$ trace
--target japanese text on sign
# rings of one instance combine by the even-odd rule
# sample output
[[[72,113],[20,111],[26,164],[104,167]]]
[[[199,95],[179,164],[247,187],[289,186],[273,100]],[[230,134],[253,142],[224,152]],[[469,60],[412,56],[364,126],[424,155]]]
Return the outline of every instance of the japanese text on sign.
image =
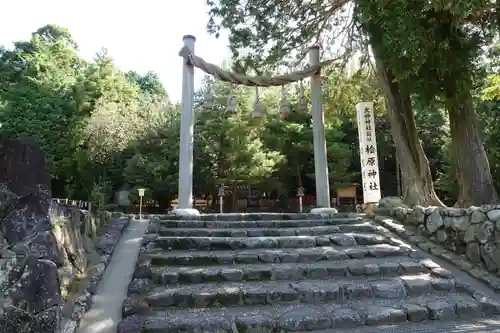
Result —
[[[373,108],[373,102],[361,102],[356,105],[360,155],[363,190],[363,199],[365,203],[374,203],[380,201],[381,195],[379,181],[379,171],[375,130],[375,126]]]

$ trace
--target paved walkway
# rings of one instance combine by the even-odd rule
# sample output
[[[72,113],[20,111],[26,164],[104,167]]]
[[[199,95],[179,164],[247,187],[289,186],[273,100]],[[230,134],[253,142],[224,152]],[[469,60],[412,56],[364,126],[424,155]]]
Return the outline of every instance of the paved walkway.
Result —
[[[85,314],[76,333],[115,333],[117,324],[121,321],[121,308],[123,300],[126,297],[128,285],[131,280],[142,238],[147,228],[149,220],[132,220],[127,229],[123,234],[115,249],[114,254],[98,287],[97,293],[93,297],[93,305],[90,311]]]

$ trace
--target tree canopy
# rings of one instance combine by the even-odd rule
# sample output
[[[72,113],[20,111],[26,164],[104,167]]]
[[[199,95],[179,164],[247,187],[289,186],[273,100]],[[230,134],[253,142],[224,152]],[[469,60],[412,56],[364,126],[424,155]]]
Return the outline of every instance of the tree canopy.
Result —
[[[449,155],[452,159],[459,191],[458,201],[461,205],[491,203],[499,200],[491,173],[487,154],[484,148],[475,100],[482,100],[474,93],[477,82],[483,79],[485,72],[479,69],[484,51],[498,34],[498,5],[496,1],[433,1],[423,2],[402,0],[393,2],[360,0],[352,2],[336,0],[303,4],[272,1],[251,0],[243,2],[236,0],[209,1],[210,11],[209,32],[217,33],[221,29],[229,29],[231,50],[240,70],[269,65],[274,66],[279,65],[281,60],[302,55],[305,48],[313,43],[320,43],[328,54],[339,52],[348,58],[360,50],[375,70],[387,105],[387,114],[396,148],[396,153],[402,166],[403,196],[409,204],[441,204],[433,188],[433,178],[428,158],[419,138],[414,109],[416,103],[425,110],[444,109],[448,116],[451,139]],[[344,36],[346,41],[341,45],[335,42],[335,36]],[[487,96],[494,96],[494,88],[485,90]],[[494,83],[494,76],[490,76],[490,82]]]
[[[450,7],[437,9],[436,5],[423,9],[419,3],[397,1],[389,8],[360,0],[354,3],[333,1],[311,6],[283,5],[279,2],[221,0],[211,2],[211,32],[223,27],[229,30],[235,70],[256,73],[275,70],[296,61],[311,42],[323,43],[326,57],[333,56],[332,37],[341,28],[349,43],[339,50],[346,54],[370,48],[374,52],[346,72],[343,60],[322,72],[325,113],[325,130],[331,189],[361,182],[355,106],[359,101],[374,101],[382,195],[399,194],[397,170],[401,168],[402,194],[409,203],[464,204],[494,202],[500,178],[500,161],[498,115],[500,93],[498,73],[498,47],[490,13],[492,8],[473,3],[467,5],[468,14]],[[0,48],[0,119],[2,136],[33,138],[39,142],[49,161],[54,196],[90,200],[101,206],[112,203],[115,190],[122,188],[147,188],[147,198],[157,202],[163,210],[177,197],[180,106],[171,101],[157,74],[120,71],[104,48],[89,61],[79,57],[77,43],[66,28],[48,24],[34,32],[28,40],[16,42],[13,48]],[[281,197],[293,197],[301,185],[309,195],[315,193],[311,113],[299,106],[299,85],[289,85],[283,90],[291,112],[285,115],[280,113],[281,89],[265,88],[260,97],[268,112],[262,117],[251,117],[255,94],[253,89],[229,85],[206,78],[195,94],[194,192],[199,197],[215,196],[222,183],[230,189],[244,183]],[[227,99],[232,93],[238,98],[236,113],[226,112]],[[452,25],[439,39],[435,36],[444,23]],[[481,25],[487,30],[475,36],[472,27]],[[208,91],[214,96],[212,106],[204,104]],[[393,31],[396,26],[406,28],[406,33]],[[458,123],[461,116],[471,120],[466,124]],[[467,21],[469,31],[459,25]],[[311,98],[306,84],[305,98]]]

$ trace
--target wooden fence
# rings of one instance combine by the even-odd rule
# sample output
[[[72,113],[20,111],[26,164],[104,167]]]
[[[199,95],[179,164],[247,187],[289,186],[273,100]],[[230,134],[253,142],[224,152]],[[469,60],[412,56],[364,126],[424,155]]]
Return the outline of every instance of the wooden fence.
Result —
[[[52,202],[56,203],[69,205],[77,207],[89,211],[89,213],[91,212],[92,206],[91,202],[87,201],[79,200],[75,200],[67,198],[52,198]]]

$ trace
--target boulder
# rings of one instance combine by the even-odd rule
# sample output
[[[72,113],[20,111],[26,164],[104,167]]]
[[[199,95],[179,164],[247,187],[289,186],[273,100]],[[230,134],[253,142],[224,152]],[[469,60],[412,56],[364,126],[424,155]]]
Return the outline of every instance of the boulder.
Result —
[[[38,144],[31,140],[27,139],[0,139],[0,184],[14,194],[21,197],[26,196],[30,194],[37,193],[44,198],[43,204],[47,211],[50,204],[51,198],[51,193],[50,186],[51,178],[46,163],[45,156]]]
[[[405,207],[407,208],[407,206],[405,205],[400,197],[383,197],[385,198],[381,198],[378,204],[379,207],[382,208]]]
[[[50,176],[46,167],[44,156],[39,146],[33,143],[20,140],[0,140],[0,333],[27,333],[40,332],[49,333],[72,332],[78,324],[83,314],[90,306],[91,292],[75,298],[74,302],[64,304],[63,295],[66,295],[66,288],[74,279],[78,272],[86,272],[90,270],[88,256],[87,223],[91,218],[88,212],[72,206],[51,202]],[[102,276],[122,232],[128,223],[128,218],[113,218],[111,213],[101,213],[100,220],[104,228],[98,251],[101,256],[101,262],[95,265],[91,271],[88,291],[95,291],[98,281]]]
[[[478,224],[483,222],[487,220],[487,216],[481,211],[479,207],[474,207],[474,209],[471,209],[470,220],[471,223],[474,224]]]
[[[485,222],[480,225],[479,226],[476,231],[476,238],[481,244],[485,244],[494,237],[495,225],[493,222],[488,221],[486,222]]]
[[[430,214],[427,218],[426,223],[427,231],[431,234],[435,233],[438,229],[444,225],[443,217],[442,217],[441,213],[440,208],[436,207],[433,207],[429,209]]]
[[[426,218],[425,212],[425,208],[419,205],[416,205],[413,209],[414,214],[413,215],[413,223],[417,225],[422,224],[425,222],[425,216]]]
[[[495,209],[488,211],[486,214],[489,220],[494,221],[496,221],[500,219],[500,209]]]
[[[465,231],[469,225],[469,216],[465,215],[458,216],[454,215],[450,216],[450,215],[446,216],[445,216],[443,220],[444,224],[447,228],[451,228],[456,231]]]
[[[0,318],[0,331],[3,333],[14,329],[18,332],[59,332],[55,330],[29,330],[38,327],[48,328],[53,327],[58,330],[60,312],[60,308],[63,303],[60,290],[57,268],[55,264],[49,260],[27,257],[23,260],[16,259],[12,261],[11,264],[2,268],[5,275],[0,291],[6,297],[2,300],[4,312]],[[26,313],[30,313],[30,320],[24,319]],[[25,312],[21,314],[18,309],[22,309]],[[24,318],[20,324],[18,320]]]
[[[67,256],[70,264],[79,272],[84,272],[88,267],[88,262],[86,244],[84,239],[85,234],[80,227],[85,219],[87,213],[77,208],[58,204],[52,204],[49,213],[51,223],[53,232],[56,236],[57,242]]]
[[[469,260],[474,263],[480,263],[481,261],[481,248],[478,243],[474,242],[468,244],[466,250],[466,255]]]
[[[67,260],[65,253],[59,246],[48,215],[51,200],[50,185],[50,178],[43,153],[38,145],[25,140],[0,140],[0,201],[0,237],[2,249],[2,258],[6,252],[9,258],[0,260],[0,304],[2,308],[0,312],[0,332],[38,332],[53,333],[60,332],[62,298],[58,270],[58,266],[63,266]]]

